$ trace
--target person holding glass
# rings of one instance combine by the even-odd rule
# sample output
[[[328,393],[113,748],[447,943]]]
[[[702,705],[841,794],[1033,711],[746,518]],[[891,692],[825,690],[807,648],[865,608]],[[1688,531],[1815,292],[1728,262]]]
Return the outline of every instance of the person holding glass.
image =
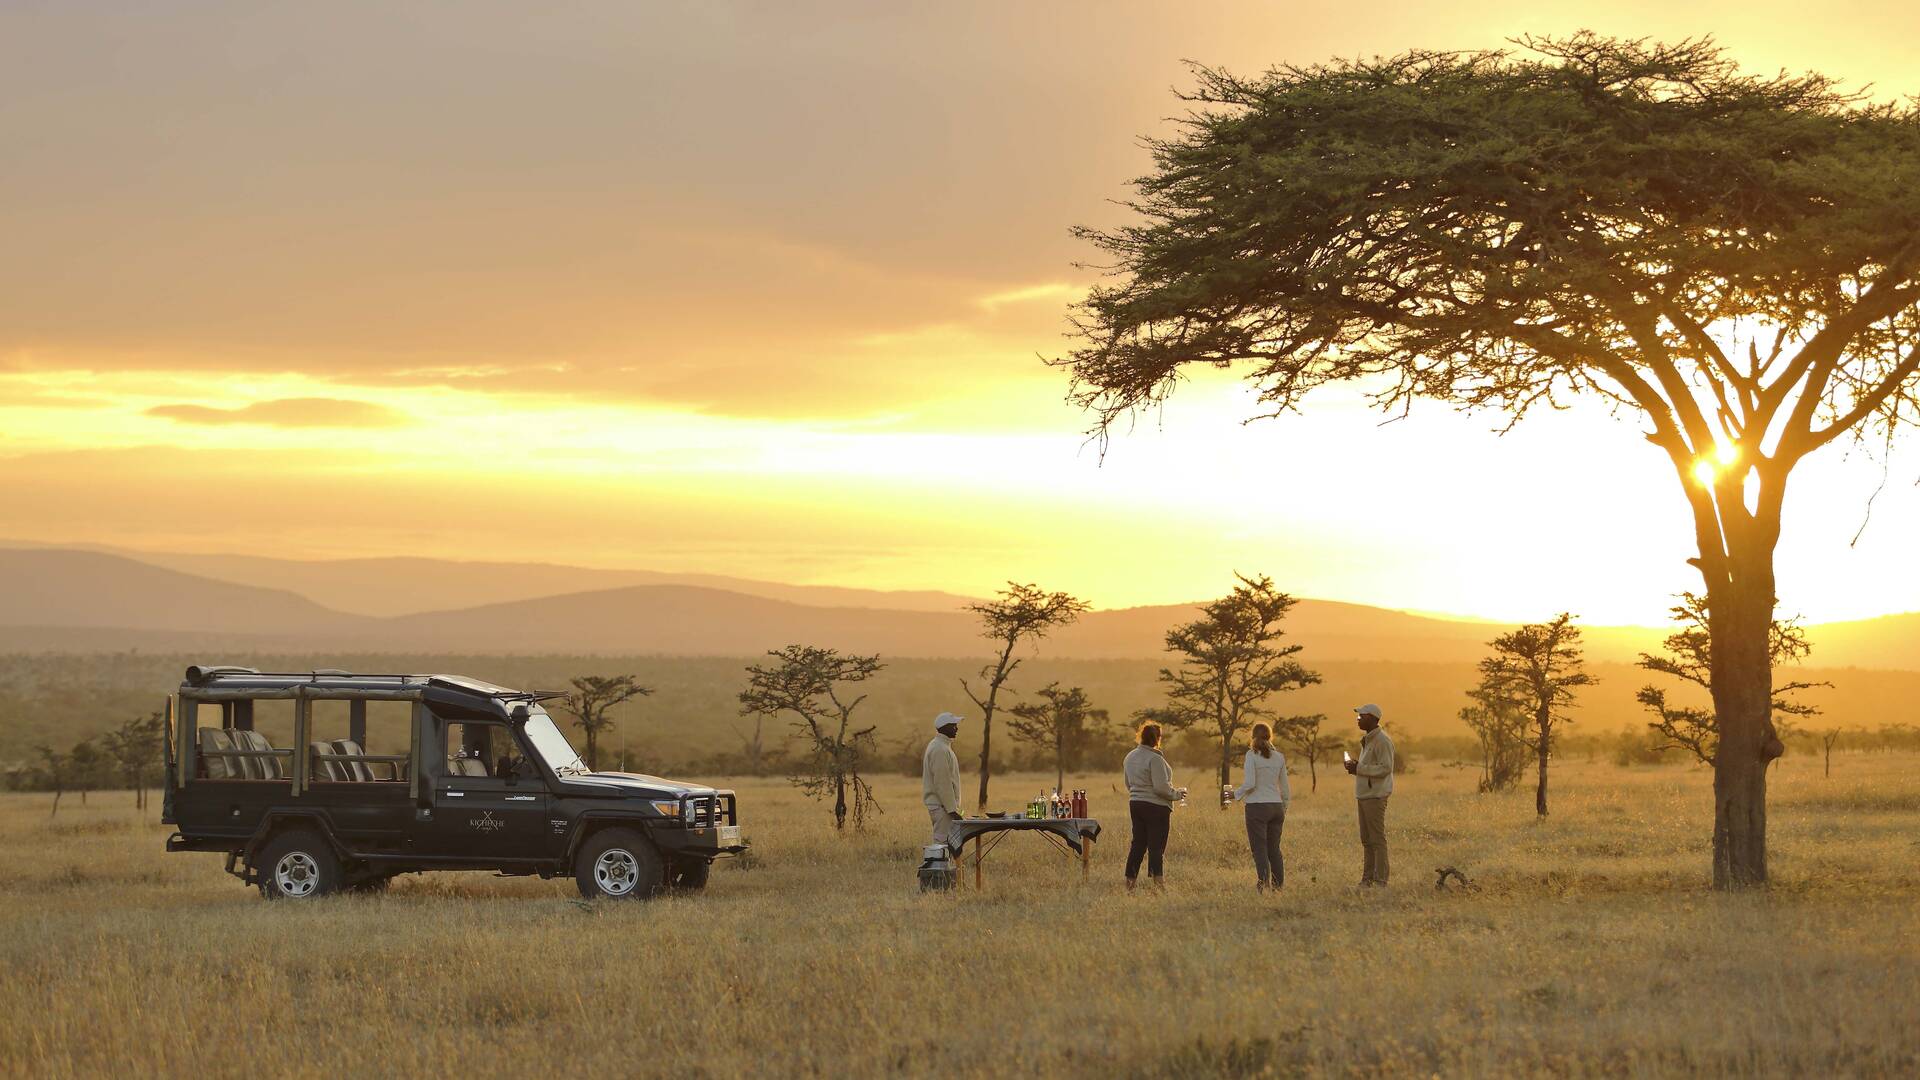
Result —
[[[1172,786],[1170,766],[1159,748],[1162,735],[1161,725],[1147,721],[1138,729],[1138,744],[1124,759],[1123,772],[1129,795],[1129,807],[1132,835],[1125,871],[1126,888],[1133,889],[1144,857],[1150,879],[1156,885],[1163,885],[1164,853],[1170,831],[1170,819],[1173,806],[1185,798],[1186,790]]]
[[[1244,782],[1230,792],[1233,798],[1243,803],[1248,837],[1257,875],[1257,891],[1282,888],[1284,876],[1281,840],[1283,822],[1291,798],[1285,756],[1273,746],[1271,729],[1267,723],[1256,723],[1252,729],[1251,743],[1244,760]]]

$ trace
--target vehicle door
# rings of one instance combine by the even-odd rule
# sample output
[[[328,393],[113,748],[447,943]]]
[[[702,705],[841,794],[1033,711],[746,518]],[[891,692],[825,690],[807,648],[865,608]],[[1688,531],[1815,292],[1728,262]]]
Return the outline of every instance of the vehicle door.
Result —
[[[420,854],[458,856],[481,862],[542,857],[546,850],[548,795],[542,782],[528,763],[527,749],[506,723],[460,720],[435,725],[441,737],[435,752],[445,751],[430,785],[428,812],[417,819],[415,848]]]

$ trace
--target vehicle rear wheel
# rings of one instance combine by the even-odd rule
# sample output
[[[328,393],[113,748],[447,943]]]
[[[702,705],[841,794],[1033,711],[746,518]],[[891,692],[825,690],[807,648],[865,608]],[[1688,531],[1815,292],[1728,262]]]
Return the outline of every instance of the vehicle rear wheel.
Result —
[[[342,871],[339,861],[327,840],[317,832],[301,829],[283,833],[269,841],[254,864],[259,874],[259,888],[264,899],[313,900],[338,891],[343,887]]]
[[[673,860],[668,884],[675,890],[696,891],[706,888],[713,865],[708,860],[695,858]]]
[[[659,852],[643,833],[629,828],[610,828],[595,834],[581,848],[576,856],[575,877],[580,892],[585,898],[642,899],[657,896],[666,886],[668,867]]]

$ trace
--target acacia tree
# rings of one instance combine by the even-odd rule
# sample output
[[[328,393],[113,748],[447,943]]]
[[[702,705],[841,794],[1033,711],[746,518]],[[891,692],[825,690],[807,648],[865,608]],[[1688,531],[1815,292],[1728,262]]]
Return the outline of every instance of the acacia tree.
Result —
[[[111,779],[106,775],[109,763],[101,745],[92,739],[84,739],[75,743],[68,753],[68,782],[78,788],[82,807],[86,805],[90,790]]]
[[[1244,370],[1269,416],[1293,410],[1318,386],[1357,382],[1382,409],[1400,411],[1420,397],[1505,413],[1508,426],[1533,409],[1587,396],[1643,421],[1643,435],[1667,457],[1690,518],[1713,643],[1710,689],[1722,739],[1714,770],[1713,880],[1723,888],[1766,883],[1766,764],[1784,750],[1773,723],[1768,639],[1775,603],[1774,557],[1790,478],[1800,461],[1839,440],[1894,434],[1916,419],[1920,347],[1920,108],[1871,103],[1819,75],[1746,76],[1709,40],[1668,45],[1583,35],[1519,41],[1525,51],[1431,52],[1277,69],[1254,79],[1202,67],[1175,136],[1150,142],[1155,168],[1136,182],[1138,221],[1112,230],[1077,230],[1110,257],[1113,280],[1094,289],[1074,317],[1083,344],[1057,363],[1072,371],[1074,400],[1097,415],[1096,433],[1165,400],[1189,363]]]
[[[1491,687],[1484,682],[1468,695],[1475,703],[1459,710],[1459,717],[1474,733],[1479,743],[1482,759],[1482,775],[1477,788],[1482,793],[1500,792],[1515,786],[1522,776],[1529,751],[1528,737],[1529,719],[1524,704],[1496,687]]]
[[[1636,663],[1643,669],[1664,674],[1710,692],[1712,672],[1712,640],[1705,597],[1687,591],[1670,611],[1681,628],[1664,639],[1662,655],[1642,653]],[[1664,688],[1647,684],[1636,693],[1636,700],[1657,718],[1647,726],[1661,739],[1660,750],[1682,749],[1710,767],[1717,758],[1720,742],[1718,718],[1713,710],[1670,703]],[[1811,653],[1811,645],[1797,620],[1774,620],[1769,633],[1769,664],[1776,669],[1784,663],[1800,663]],[[1772,686],[1771,710],[1774,716],[1801,719],[1819,714],[1818,707],[1792,699],[1798,691],[1832,685],[1827,683],[1794,681]],[[1776,734],[1783,740],[1798,733],[1789,720],[1775,719]]]
[[[1566,711],[1573,706],[1576,689],[1593,684],[1595,680],[1584,670],[1579,627],[1572,625],[1572,615],[1563,613],[1547,624],[1527,624],[1488,643],[1493,652],[1479,663],[1482,699],[1515,703],[1527,724],[1527,735],[1538,761],[1536,811],[1542,817],[1548,813],[1547,793],[1549,761],[1558,726],[1568,721]]]
[[[598,735],[612,727],[611,709],[635,697],[652,695],[652,688],[639,683],[634,675],[614,676],[581,676],[570,679],[571,690],[560,699],[562,709],[574,717],[574,724],[582,729],[585,739],[585,760],[589,770],[597,770],[597,751]]]
[[[1317,761],[1341,743],[1334,736],[1322,733],[1322,726],[1326,718],[1324,714],[1312,714],[1285,718],[1274,725],[1275,736],[1308,763],[1310,778],[1310,792],[1317,792]]]
[[[54,796],[50,811],[50,818],[57,816],[58,805],[70,779],[72,771],[72,761],[68,754],[53,750],[50,746],[42,744],[35,747],[42,760],[38,770],[41,779],[52,791]]]
[[[981,636],[996,643],[998,654],[994,661],[982,667],[978,676],[983,688],[977,692],[973,684],[964,678],[960,685],[983,714],[977,805],[983,811],[987,803],[991,771],[991,734],[999,692],[1024,659],[1014,655],[1022,641],[1038,641],[1051,631],[1074,622],[1090,607],[1087,603],[1065,592],[1047,593],[1035,585],[1010,582],[997,599],[968,605],[967,609],[981,618]]]
[[[1320,676],[1293,659],[1304,647],[1298,644],[1279,644],[1285,633],[1279,625],[1297,601],[1276,589],[1267,575],[1251,578],[1236,573],[1239,584],[1228,595],[1202,606],[1200,619],[1178,626],[1166,633],[1166,650],[1181,657],[1180,667],[1160,670],[1159,679],[1168,689],[1168,715],[1179,729],[1198,727],[1220,742],[1219,783],[1229,784],[1235,739],[1258,718],[1273,716],[1267,703],[1273,695],[1320,682]]]
[[[832,793],[835,830],[843,830],[851,813],[856,830],[864,827],[868,810],[880,810],[869,784],[860,773],[865,758],[876,749],[873,726],[854,730],[850,717],[867,695],[842,700],[842,687],[856,686],[875,676],[884,667],[875,655],[842,655],[833,649],[802,645],[790,645],[768,653],[775,663],[748,666],[749,687],[738,695],[742,714],[772,718],[785,715],[807,745],[810,772],[789,778],[810,797],[820,799]]]
[[[146,787],[162,754],[162,714],[156,711],[146,716],[130,718],[118,728],[105,734],[102,739],[106,753],[117,768],[123,781],[136,792],[136,809],[146,809]]]
[[[1019,703],[1011,708],[1008,729],[1012,737],[1035,744],[1051,753],[1056,767],[1056,789],[1064,785],[1064,772],[1069,765],[1077,768],[1084,750],[1089,741],[1109,724],[1108,710],[1093,708],[1083,687],[1062,688],[1056,681],[1036,692],[1040,701]]]

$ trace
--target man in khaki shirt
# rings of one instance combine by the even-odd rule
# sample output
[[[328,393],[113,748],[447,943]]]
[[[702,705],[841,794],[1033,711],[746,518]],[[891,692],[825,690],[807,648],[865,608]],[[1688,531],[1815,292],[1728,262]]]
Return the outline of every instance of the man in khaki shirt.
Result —
[[[960,718],[953,713],[942,713],[933,721],[936,733],[923,754],[923,801],[929,813],[932,830],[931,844],[949,844],[949,824],[961,819],[960,804],[959,767],[957,757],[952,747],[952,740],[957,737]]]
[[[1375,703],[1355,708],[1357,723],[1362,733],[1360,758],[1345,761],[1344,768],[1355,777],[1360,833],[1363,850],[1363,872],[1360,887],[1386,887],[1388,883],[1388,857],[1385,826],[1387,801],[1393,791],[1394,751],[1391,741],[1380,725],[1383,711]]]

